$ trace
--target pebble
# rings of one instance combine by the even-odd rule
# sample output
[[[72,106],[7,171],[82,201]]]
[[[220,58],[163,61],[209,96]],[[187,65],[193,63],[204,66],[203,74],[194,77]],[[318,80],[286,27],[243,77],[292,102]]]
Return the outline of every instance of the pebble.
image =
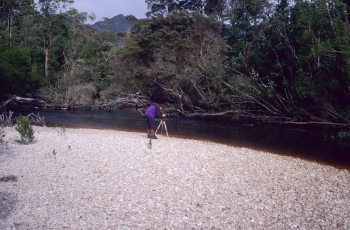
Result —
[[[193,229],[345,229],[350,229],[350,175],[348,171],[296,158],[243,148],[239,148],[208,142],[168,137],[159,135],[150,148],[146,134],[108,130],[78,129],[67,129],[40,127],[35,127],[35,141],[27,145],[21,145],[13,141],[18,135],[13,127],[5,128],[6,137],[9,142],[7,147],[0,150],[0,179],[15,175],[17,180],[0,182],[0,229]]]

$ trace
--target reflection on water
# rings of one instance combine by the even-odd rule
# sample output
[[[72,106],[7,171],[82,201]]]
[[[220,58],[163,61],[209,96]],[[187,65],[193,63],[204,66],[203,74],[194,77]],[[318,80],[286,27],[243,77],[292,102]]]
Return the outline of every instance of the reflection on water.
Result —
[[[239,125],[226,122],[197,120],[178,118],[166,118],[167,129],[170,136],[189,138],[217,142],[239,147],[244,147],[267,151],[280,154],[299,157],[320,162],[342,168],[350,169],[350,141],[332,140],[324,137],[331,134],[324,131],[311,131],[304,128],[290,128],[271,126],[261,126]],[[78,128],[86,128],[107,129],[131,131],[146,132],[146,124],[144,119],[138,111],[134,110],[126,110],[112,111],[111,113],[98,111],[71,111],[39,110],[40,116],[44,116],[47,126],[52,126]],[[34,111],[36,115],[39,111]],[[26,112],[27,114],[33,111]]]

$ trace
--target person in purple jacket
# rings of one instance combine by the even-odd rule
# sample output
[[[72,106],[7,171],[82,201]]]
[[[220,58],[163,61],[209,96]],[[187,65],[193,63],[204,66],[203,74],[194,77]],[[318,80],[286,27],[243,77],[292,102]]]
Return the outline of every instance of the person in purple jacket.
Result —
[[[162,108],[161,106],[151,105],[152,106],[148,107],[145,113],[147,124],[147,130],[148,138],[155,139],[157,139],[154,132],[155,128],[154,119],[157,118],[161,118],[166,116],[166,115],[161,113]]]

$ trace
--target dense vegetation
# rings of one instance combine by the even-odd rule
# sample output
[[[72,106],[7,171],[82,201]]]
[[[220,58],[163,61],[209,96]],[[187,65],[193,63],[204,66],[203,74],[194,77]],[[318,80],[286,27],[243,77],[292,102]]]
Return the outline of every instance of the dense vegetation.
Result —
[[[31,0],[2,0],[0,10],[1,23],[0,28],[0,98],[5,99],[14,95],[37,92],[46,100],[65,102],[70,106],[94,104],[97,100],[108,102],[128,93],[139,93],[159,103],[168,103],[179,113],[185,116],[224,116],[233,119],[246,118],[270,122],[303,121],[350,123],[350,40],[349,3],[345,1],[313,0],[280,1],[258,0],[191,0],[187,1],[155,0],[146,0],[149,10],[147,19],[132,20],[133,26],[129,32],[114,34],[107,31],[99,32],[84,24],[89,16],[69,8],[70,0],[39,0],[37,5]]]

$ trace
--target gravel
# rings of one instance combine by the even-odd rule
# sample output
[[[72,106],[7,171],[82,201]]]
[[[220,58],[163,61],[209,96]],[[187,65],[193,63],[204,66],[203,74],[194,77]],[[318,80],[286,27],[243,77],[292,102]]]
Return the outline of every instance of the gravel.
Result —
[[[144,133],[127,132],[106,130],[51,128],[34,126],[35,136],[34,142],[26,145],[18,143],[19,135],[13,127],[5,129],[8,144],[0,148],[0,219],[0,229],[350,229],[350,172],[296,158],[208,142],[160,136],[158,140],[149,140]]]

